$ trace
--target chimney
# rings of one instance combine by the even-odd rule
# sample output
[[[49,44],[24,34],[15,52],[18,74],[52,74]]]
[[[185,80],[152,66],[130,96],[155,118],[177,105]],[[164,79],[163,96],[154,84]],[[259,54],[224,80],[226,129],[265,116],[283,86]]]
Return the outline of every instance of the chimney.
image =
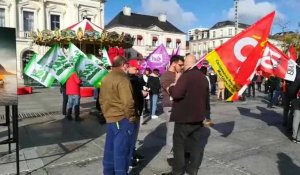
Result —
[[[167,20],[167,17],[165,13],[161,13],[158,17],[159,21],[164,22],[168,21]]]
[[[123,14],[126,16],[131,16],[131,8],[127,6],[124,6],[123,10]]]

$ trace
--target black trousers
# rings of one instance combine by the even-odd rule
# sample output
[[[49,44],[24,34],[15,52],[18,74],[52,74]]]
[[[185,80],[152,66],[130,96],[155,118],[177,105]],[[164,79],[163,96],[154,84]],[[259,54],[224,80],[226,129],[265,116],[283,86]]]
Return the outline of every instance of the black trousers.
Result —
[[[175,121],[175,125],[173,137],[173,147],[174,159],[173,174],[176,175],[182,175],[186,172],[190,175],[197,175],[197,173],[203,157],[203,150],[201,150],[201,129],[203,126],[202,122],[200,123],[189,124],[183,123],[176,123]],[[185,156],[185,152],[189,152],[190,154],[189,159],[190,160],[186,161]]]
[[[254,98],[255,96],[255,84],[253,82],[249,84],[248,89],[248,97],[250,97],[251,95],[251,88],[252,90],[252,95]]]
[[[63,115],[67,115],[67,110],[68,96],[66,93],[66,89],[62,89],[63,100],[62,109],[62,113]]]

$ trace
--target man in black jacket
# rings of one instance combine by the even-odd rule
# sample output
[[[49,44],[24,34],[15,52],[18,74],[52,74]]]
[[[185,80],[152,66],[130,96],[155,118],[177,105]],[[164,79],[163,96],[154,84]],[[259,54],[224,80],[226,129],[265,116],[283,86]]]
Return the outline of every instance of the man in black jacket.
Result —
[[[132,87],[133,93],[133,97],[135,105],[135,109],[138,117],[139,115],[139,118],[142,114],[143,109],[144,105],[144,99],[142,91],[143,91],[143,87],[142,83],[137,75],[140,67],[138,60],[129,60],[128,63],[128,73]],[[139,160],[143,159],[143,156],[140,155],[136,153],[135,149],[136,141],[137,141],[140,124],[140,117],[136,123],[134,144],[133,142],[132,144],[133,148],[133,158],[132,162],[131,167],[135,167],[137,164]]]
[[[172,172],[173,174],[178,175],[184,174],[186,173],[190,175],[197,175],[198,169],[201,163],[201,159],[203,152],[198,148],[201,148],[200,136],[201,134],[201,129],[203,126],[203,122],[206,113],[209,108],[209,85],[207,80],[204,74],[196,67],[192,67],[196,62],[196,58],[192,55],[188,55],[184,62],[184,72],[176,82],[175,85],[171,85],[168,90],[173,100],[171,116],[170,121],[175,121],[175,126],[173,138],[174,164]],[[184,153],[188,151],[190,153],[190,157],[188,161],[185,160]],[[190,144],[188,145],[190,150],[186,150],[186,143]],[[190,162],[186,165],[185,162]]]

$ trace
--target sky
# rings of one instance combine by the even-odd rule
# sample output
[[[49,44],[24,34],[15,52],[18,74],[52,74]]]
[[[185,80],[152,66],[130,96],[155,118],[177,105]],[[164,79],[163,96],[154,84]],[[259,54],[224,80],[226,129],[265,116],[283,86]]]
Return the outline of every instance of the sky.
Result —
[[[16,66],[17,68],[16,62],[17,64],[16,57],[16,42],[15,29],[9,28],[0,28],[0,64],[9,72],[17,74],[16,73]]]
[[[135,13],[157,16],[161,13],[167,14],[167,20],[184,32],[187,33],[189,29],[201,27],[205,28],[209,28],[218,22],[225,20],[234,20],[234,0],[107,0],[105,7],[105,24],[112,20],[123,8],[125,6],[130,7],[132,12]],[[260,18],[269,13],[275,10],[276,12],[276,17],[273,23],[271,34],[284,31],[300,31],[300,13],[298,12],[300,8],[300,0],[239,0],[239,22],[248,24],[252,24]]]

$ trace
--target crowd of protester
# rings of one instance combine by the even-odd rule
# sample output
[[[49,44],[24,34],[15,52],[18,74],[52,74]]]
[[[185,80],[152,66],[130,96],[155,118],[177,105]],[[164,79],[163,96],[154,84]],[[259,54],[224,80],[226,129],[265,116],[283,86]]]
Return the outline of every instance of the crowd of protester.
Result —
[[[137,152],[135,146],[137,141],[141,117],[147,115],[154,120],[158,118],[157,111],[158,100],[162,96],[161,100],[164,114],[166,118],[166,149],[165,157],[167,162],[173,162],[172,171],[164,174],[183,174],[196,175],[201,162],[198,148],[200,141],[200,131],[201,127],[213,125],[210,114],[210,100],[212,96],[216,96],[217,100],[224,101],[231,96],[230,92],[226,89],[224,82],[213,70],[206,67],[197,68],[195,56],[191,55],[184,56],[175,55],[171,57],[168,69],[161,74],[158,69],[154,69],[146,68],[142,73],[139,61],[135,59],[127,60],[121,56],[116,56],[112,61],[112,66],[108,68],[110,73],[101,81],[101,88],[95,89],[96,103],[96,107],[102,115],[100,115],[100,123],[105,123],[107,127],[103,161],[103,174],[107,175],[120,174],[128,174],[128,170],[137,166],[145,158]],[[284,114],[283,124],[291,134],[291,140],[296,143],[300,143],[299,122],[300,124],[300,102],[299,98],[293,99],[290,104],[286,104],[286,82],[276,77],[271,76],[267,78],[258,72],[254,76],[243,96],[240,100],[246,100],[246,98],[255,98],[256,91],[266,94],[268,101],[267,108],[273,108],[276,106],[288,105],[290,109],[288,115]],[[79,108],[80,102],[80,85],[81,81],[75,72],[67,81],[66,84],[61,86],[61,92],[63,95],[63,107],[62,112],[68,120],[73,120],[72,111],[74,110],[75,121],[81,121]],[[190,153],[188,164],[185,155],[186,151]],[[189,143],[189,150],[186,150],[185,143]],[[260,85],[264,84],[264,92]]]

